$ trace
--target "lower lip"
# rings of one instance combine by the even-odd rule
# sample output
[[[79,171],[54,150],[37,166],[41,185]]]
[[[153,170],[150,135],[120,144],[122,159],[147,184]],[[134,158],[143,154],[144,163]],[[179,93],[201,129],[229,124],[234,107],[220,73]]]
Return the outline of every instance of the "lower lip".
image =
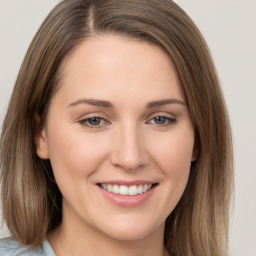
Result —
[[[138,206],[142,204],[151,197],[155,190],[157,186],[155,185],[149,190],[148,191],[141,194],[139,194],[135,196],[128,196],[117,194],[110,192],[107,191],[100,187],[99,188],[104,197],[113,203],[119,206],[124,207],[134,207]]]

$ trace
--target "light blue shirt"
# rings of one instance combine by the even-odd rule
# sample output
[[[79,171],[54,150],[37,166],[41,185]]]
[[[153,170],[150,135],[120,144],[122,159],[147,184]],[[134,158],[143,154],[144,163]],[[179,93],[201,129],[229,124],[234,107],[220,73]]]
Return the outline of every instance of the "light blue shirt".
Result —
[[[56,256],[51,246],[47,240],[46,239],[43,243],[43,246],[40,248],[35,250],[30,247],[26,246],[22,246],[18,243],[12,238],[3,238],[5,239],[0,239],[0,256]]]

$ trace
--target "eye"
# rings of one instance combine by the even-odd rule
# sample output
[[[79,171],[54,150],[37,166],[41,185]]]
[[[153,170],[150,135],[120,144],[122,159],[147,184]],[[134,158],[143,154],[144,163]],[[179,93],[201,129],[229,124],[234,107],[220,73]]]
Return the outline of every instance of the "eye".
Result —
[[[166,116],[157,116],[153,118],[148,122],[151,124],[159,125],[164,126],[170,125],[176,122],[176,119],[175,118],[171,118]]]
[[[96,117],[92,117],[84,119],[78,122],[82,125],[85,126],[86,126],[90,128],[97,128],[102,126],[108,122],[104,119],[105,118],[95,116]]]

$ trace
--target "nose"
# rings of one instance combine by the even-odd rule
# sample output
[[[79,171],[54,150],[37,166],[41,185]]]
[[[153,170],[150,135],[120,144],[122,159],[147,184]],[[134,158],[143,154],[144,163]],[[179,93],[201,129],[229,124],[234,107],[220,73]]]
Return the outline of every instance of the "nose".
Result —
[[[133,127],[129,126],[131,127],[126,127],[117,131],[114,136],[113,139],[111,155],[111,163],[115,166],[123,169],[129,171],[137,170],[141,168],[147,164],[149,159],[147,154],[146,145],[142,135],[138,128]]]

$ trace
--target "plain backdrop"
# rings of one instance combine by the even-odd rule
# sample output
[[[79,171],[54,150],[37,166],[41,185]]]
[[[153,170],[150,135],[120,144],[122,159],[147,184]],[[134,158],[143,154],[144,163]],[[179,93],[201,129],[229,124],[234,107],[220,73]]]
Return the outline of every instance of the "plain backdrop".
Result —
[[[256,256],[256,0],[175,0],[179,5],[191,16],[205,37],[211,50],[219,75],[229,111],[233,131],[235,152],[235,189],[234,206],[231,215],[231,232],[230,247],[232,256]],[[55,0],[0,0],[0,123],[1,125],[12,89],[20,66],[26,51],[35,33],[43,20],[52,8],[59,1]],[[8,232],[4,225],[0,230],[0,237],[4,237]]]

